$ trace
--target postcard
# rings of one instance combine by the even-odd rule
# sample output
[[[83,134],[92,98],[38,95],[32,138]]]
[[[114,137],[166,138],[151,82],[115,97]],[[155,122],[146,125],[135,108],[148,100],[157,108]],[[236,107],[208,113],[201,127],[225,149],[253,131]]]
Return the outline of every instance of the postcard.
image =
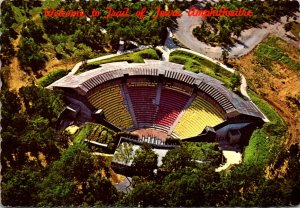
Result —
[[[16,207],[50,207],[65,206],[102,207],[228,207],[299,206],[300,163],[300,52],[299,48],[300,32],[299,1],[267,0],[262,1],[184,0],[122,0],[37,0],[33,1],[3,0],[1,6],[1,205]]]

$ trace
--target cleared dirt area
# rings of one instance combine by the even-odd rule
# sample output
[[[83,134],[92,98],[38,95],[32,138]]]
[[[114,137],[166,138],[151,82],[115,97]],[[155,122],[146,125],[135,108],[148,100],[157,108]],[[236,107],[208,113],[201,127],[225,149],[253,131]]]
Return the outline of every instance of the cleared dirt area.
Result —
[[[16,56],[11,59],[11,64],[9,65],[9,69],[8,86],[9,90],[17,90],[18,92],[18,89],[29,84],[30,77],[27,73],[22,70],[18,59]],[[20,41],[21,36],[19,34],[17,38],[12,43],[17,55],[18,48]]]
[[[300,112],[296,105],[291,104],[290,97],[297,98],[299,99],[300,95],[300,76],[299,71],[294,70],[281,63],[276,62],[272,62],[272,69],[267,69],[258,64],[256,59],[255,50],[249,54],[237,59],[232,59],[231,62],[235,68],[239,68],[246,78],[249,87],[275,108],[288,124],[290,137],[286,142],[287,147],[294,143],[300,142]],[[300,54],[298,50],[282,40],[278,42],[280,48],[285,50],[290,58],[299,62],[298,58]]]

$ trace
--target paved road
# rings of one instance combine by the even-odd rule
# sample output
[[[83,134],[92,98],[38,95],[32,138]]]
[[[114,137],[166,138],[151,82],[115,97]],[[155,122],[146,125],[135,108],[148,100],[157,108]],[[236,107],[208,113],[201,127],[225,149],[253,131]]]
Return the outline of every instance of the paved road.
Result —
[[[199,52],[212,58],[216,59],[220,59],[221,57],[222,51],[221,47],[212,47],[202,42],[198,41],[198,40],[192,33],[193,29],[200,25],[202,21],[201,17],[191,17],[187,15],[187,12],[183,12],[181,17],[177,19],[178,24],[178,28],[174,33],[174,37],[178,40],[185,46],[194,51]]]
[[[298,42],[288,37],[283,27],[287,21],[287,17],[282,17],[280,22],[272,24],[265,23],[256,28],[253,28],[243,31],[238,39],[238,42],[232,47],[228,49],[229,54],[229,58],[239,57],[244,55],[248,53],[255,48],[257,44],[258,44],[271,33],[276,35],[284,39],[299,48]],[[213,47],[197,40],[192,33],[193,29],[200,25],[202,21],[201,17],[188,17],[187,12],[183,12],[183,15],[177,19],[178,25],[178,29],[174,33],[174,37],[180,41],[184,45],[190,49],[194,51],[199,52],[212,58],[220,60],[222,53],[222,48],[218,46],[217,47]],[[300,13],[299,12],[295,14],[299,17]],[[289,21],[293,21],[291,17]]]

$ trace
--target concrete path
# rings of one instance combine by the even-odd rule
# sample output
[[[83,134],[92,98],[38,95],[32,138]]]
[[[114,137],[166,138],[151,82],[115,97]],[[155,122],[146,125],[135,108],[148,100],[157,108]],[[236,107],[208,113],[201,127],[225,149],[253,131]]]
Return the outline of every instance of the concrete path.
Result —
[[[219,172],[228,168],[230,165],[239,164],[242,162],[242,154],[240,152],[224,150],[222,152],[224,156],[226,159],[226,163],[222,165],[216,169],[216,172]]]

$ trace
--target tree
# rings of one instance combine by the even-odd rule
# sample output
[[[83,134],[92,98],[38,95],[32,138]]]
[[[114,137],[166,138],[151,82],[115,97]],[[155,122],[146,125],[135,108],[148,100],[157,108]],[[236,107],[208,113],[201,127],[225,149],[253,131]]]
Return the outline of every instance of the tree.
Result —
[[[162,169],[168,172],[174,172],[178,170],[180,170],[186,167],[192,166],[193,165],[191,152],[184,146],[182,147],[178,147],[174,149],[168,151],[166,155],[162,160],[163,164],[162,165]]]
[[[114,156],[114,160],[118,163],[124,164],[125,166],[129,166],[130,162],[134,159],[133,145],[132,143],[122,142],[118,147],[115,152]],[[127,179],[129,183],[129,186],[125,188],[127,189],[131,186],[132,186],[131,180],[126,176]]]
[[[187,149],[190,153],[193,160],[197,162],[198,166],[204,165],[202,164],[205,163],[206,163],[210,166],[211,166],[215,168],[219,167],[222,162],[222,152],[220,151],[217,143],[197,142],[193,143],[186,143],[185,145]],[[202,163],[199,163],[200,160]]]
[[[222,52],[222,59],[225,65],[228,63],[228,55],[229,55],[228,51],[224,50]]]
[[[121,206],[125,206],[138,207],[136,206],[146,207],[151,206],[149,207],[161,206],[165,205],[164,197],[164,193],[161,186],[156,182],[144,182],[139,184],[133,189],[133,190],[126,195],[124,199],[120,202]]]
[[[1,113],[3,120],[2,118],[1,124],[3,128],[7,127],[10,124],[12,124],[11,120],[13,115],[17,113],[21,110],[21,102],[16,93],[14,92],[9,91],[5,90],[2,90],[0,95],[1,105],[2,103],[1,109]]]
[[[207,25],[205,21],[204,20],[201,24],[201,27],[199,27],[199,26],[194,29],[193,30],[192,32],[195,37],[197,37],[198,40],[202,41],[206,41],[206,40],[210,34],[209,30],[207,29]]]
[[[92,54],[92,49],[84,44],[80,43],[82,44],[80,44],[76,47],[79,49],[75,49],[74,54],[74,56],[80,58],[82,60],[86,60],[90,58],[91,58]],[[85,62],[84,64],[86,65],[87,63]]]
[[[133,145],[132,143],[122,142],[116,150],[114,156],[117,162],[124,163],[125,165],[129,165],[130,162],[134,159],[133,150]]]
[[[89,152],[85,144],[78,143],[71,145],[68,149],[64,151],[59,160],[55,161],[51,166],[47,175],[43,181],[41,185],[41,190],[44,190],[38,195],[41,199],[40,206],[45,206],[80,205],[83,199],[83,195],[86,194],[87,186],[87,182],[91,175],[95,174],[96,168],[95,161],[93,157]]]
[[[144,144],[137,150],[132,163],[132,168],[134,169],[135,175],[141,176],[145,179],[150,179],[154,177],[154,170],[157,169],[158,158],[157,154],[153,151],[150,144]]]
[[[180,170],[170,174],[163,180],[162,188],[166,196],[165,200],[167,204],[167,206],[174,207],[185,206],[183,207],[192,206],[204,206],[204,194],[201,185],[200,177],[203,177],[199,173],[194,171],[190,168],[186,168],[181,170]]]
[[[24,87],[20,88],[20,96],[22,99],[26,109],[26,111],[30,116],[39,115],[49,120],[51,124],[55,125],[55,123],[59,116],[62,112],[65,106],[65,104],[63,100],[63,95],[61,91],[52,91],[48,89],[35,86],[27,86],[29,87]]]
[[[293,25],[293,23],[292,22],[288,22],[288,23],[284,25],[284,28],[286,32],[290,31],[292,29]]]
[[[1,34],[0,38],[1,48],[1,60],[3,65],[9,65],[10,63],[10,58],[14,56],[15,52],[13,44],[11,42],[11,38],[16,39],[17,35],[15,31],[12,27],[13,24],[16,23],[15,14],[13,10],[12,11],[12,6],[10,1],[6,1],[1,3]]]
[[[33,40],[38,44],[43,43],[47,42],[46,41],[43,37],[44,32],[41,26],[36,25],[32,20],[30,20],[25,23],[24,24],[24,28],[23,28],[21,33],[24,39],[25,38],[33,38]]]
[[[45,55],[42,52],[42,48],[37,44],[36,43],[33,38],[27,38],[25,37],[22,41],[20,47],[20,49],[18,53],[18,57],[22,66],[26,68],[29,67],[34,71],[38,71],[40,69],[44,67],[46,59]]]
[[[88,179],[86,188],[83,199],[83,204],[86,204],[90,206],[105,205],[111,205],[115,204],[118,199],[119,195],[116,189],[108,179],[103,177],[95,176],[91,175]]]
[[[38,185],[40,181],[40,176],[41,176],[40,172],[33,169],[26,167],[22,168],[24,169],[19,170],[9,169],[8,171],[2,172],[1,192],[2,204],[5,206],[35,206],[37,201]]]
[[[38,206],[68,206],[75,205],[73,206],[80,204],[79,194],[77,191],[76,187],[76,183],[72,180],[70,181],[69,179],[58,173],[51,171],[45,178],[41,184],[41,188],[39,193],[38,195],[39,199]]]
[[[19,96],[12,92],[6,91],[1,92],[1,101],[3,105],[1,110],[2,116],[1,124],[3,128],[1,133],[2,141],[1,145],[2,149],[1,160],[2,167],[5,172],[6,167],[16,168],[21,167],[25,164],[29,166],[41,165],[28,160],[28,156],[26,154],[29,152],[37,158],[40,151],[45,154],[47,163],[59,158],[59,148],[65,145],[60,141],[56,141],[56,133],[54,128],[56,124],[56,120],[64,107],[64,102],[61,100],[62,96],[60,93],[56,93],[49,90],[33,86],[20,88]],[[25,108],[21,109],[21,105],[24,104]]]
[[[241,76],[239,72],[236,72],[232,75],[230,80],[232,85],[231,86],[232,89],[234,90],[240,86],[241,84]]]

